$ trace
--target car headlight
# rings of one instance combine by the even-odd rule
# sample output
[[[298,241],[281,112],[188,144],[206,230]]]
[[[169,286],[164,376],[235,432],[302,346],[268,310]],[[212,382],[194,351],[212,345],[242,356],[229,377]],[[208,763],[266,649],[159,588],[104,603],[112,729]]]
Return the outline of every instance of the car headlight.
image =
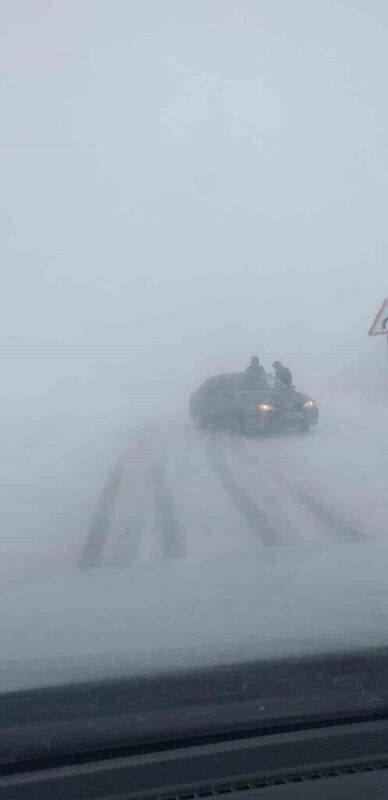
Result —
[[[271,411],[275,408],[271,404],[263,403],[256,405],[256,409],[264,412]]]
[[[310,399],[307,399],[303,404],[303,408],[308,409],[310,409],[315,408],[316,405],[314,401]]]

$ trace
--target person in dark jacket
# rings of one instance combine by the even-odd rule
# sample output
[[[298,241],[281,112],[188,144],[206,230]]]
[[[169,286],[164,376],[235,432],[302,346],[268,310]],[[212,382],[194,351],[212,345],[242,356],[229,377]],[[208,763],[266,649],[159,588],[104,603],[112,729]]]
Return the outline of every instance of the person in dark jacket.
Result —
[[[250,390],[263,389],[267,384],[266,377],[266,373],[257,356],[253,356],[251,359],[250,364],[245,371],[247,388]]]
[[[280,361],[275,361],[272,365],[274,370],[275,376],[281,382],[288,387],[291,387],[293,384],[293,379],[291,371],[286,367],[282,365]]]

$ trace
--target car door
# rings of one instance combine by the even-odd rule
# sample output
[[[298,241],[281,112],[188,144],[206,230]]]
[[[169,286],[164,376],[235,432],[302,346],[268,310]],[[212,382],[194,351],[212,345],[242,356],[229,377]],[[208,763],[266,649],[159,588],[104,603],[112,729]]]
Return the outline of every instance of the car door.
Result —
[[[217,421],[224,417],[228,412],[230,408],[230,394],[226,376],[217,376],[210,379],[203,385],[198,398],[198,410],[200,417],[210,421]]]
[[[220,423],[227,419],[231,411],[233,404],[233,395],[230,377],[226,375],[224,376],[220,376],[214,381],[212,397],[213,413],[214,418],[220,422]]]

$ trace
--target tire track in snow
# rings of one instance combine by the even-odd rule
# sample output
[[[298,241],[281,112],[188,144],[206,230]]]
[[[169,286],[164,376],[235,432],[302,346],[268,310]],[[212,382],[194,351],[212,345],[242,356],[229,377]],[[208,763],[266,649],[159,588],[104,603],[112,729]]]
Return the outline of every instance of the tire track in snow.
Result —
[[[340,533],[342,540],[349,542],[361,542],[364,538],[362,532],[345,519],[339,514],[323,503],[316,497],[301,487],[294,481],[276,472],[272,472],[272,477],[279,485],[283,484],[291,493],[299,503],[300,503],[312,513],[314,517],[337,534]],[[239,455],[254,467],[258,473],[261,465],[256,457],[245,447],[238,448]]]
[[[154,508],[156,524],[160,535],[163,555],[168,558],[182,558],[186,552],[186,545],[181,525],[178,520],[172,495],[165,479],[163,469],[160,463],[154,463],[150,469],[150,479],[153,490]]]
[[[113,467],[103,488],[100,494],[99,500],[88,531],[87,537],[79,557],[78,563],[79,569],[88,569],[101,565],[105,546],[110,530],[110,525],[116,500],[123,474],[123,464],[121,458],[118,463]]]
[[[130,565],[138,559],[143,528],[144,528],[144,514],[136,510],[129,509],[126,521],[115,544],[114,553],[111,559],[104,558],[104,562],[110,566],[126,566]]]
[[[110,566],[129,566],[139,559],[141,546],[147,531],[150,507],[152,499],[152,488],[149,477],[150,467],[155,457],[151,441],[152,435],[147,427],[139,431],[131,446],[126,452],[123,461],[123,475],[114,505],[110,526],[109,538],[106,545],[104,557],[104,563]]]
[[[298,501],[300,502],[322,522],[337,533],[339,531],[343,540],[350,542],[361,542],[364,538],[362,532],[356,528],[350,523],[320,501],[314,496],[310,494],[287,479],[279,476],[277,479],[286,485]]]
[[[133,476],[126,477],[128,469],[127,461],[129,456],[133,460],[137,455],[139,449],[143,450],[147,444],[150,436],[149,430],[145,427],[137,433],[131,446],[122,453],[111,470],[98,498],[97,505],[90,524],[85,542],[78,560],[78,568],[87,569],[102,565],[105,553],[108,545],[114,543],[117,523],[116,516],[118,510],[120,493],[128,482],[128,488],[133,492]],[[138,527],[134,529],[134,515],[130,514],[124,525],[124,530],[120,537],[122,542],[125,537],[130,551],[130,560],[134,560],[138,555],[140,535]],[[113,558],[112,563],[117,563],[117,559]],[[108,564],[110,559],[108,554]]]
[[[267,547],[272,547],[281,546],[281,542],[277,533],[269,523],[264,512],[241,487],[236,480],[232,471],[227,464],[221,450],[219,443],[212,438],[208,438],[206,444],[206,451],[210,467],[215,475],[238,509],[241,516],[251,529],[261,540],[263,545]]]

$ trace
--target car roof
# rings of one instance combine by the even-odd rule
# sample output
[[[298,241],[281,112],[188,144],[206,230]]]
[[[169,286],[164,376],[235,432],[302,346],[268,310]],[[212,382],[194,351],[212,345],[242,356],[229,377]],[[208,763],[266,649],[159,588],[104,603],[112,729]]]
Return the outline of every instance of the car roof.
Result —
[[[226,383],[231,382],[231,383],[235,382],[236,384],[240,382],[244,376],[244,372],[234,372],[236,373],[218,374],[207,379],[203,382],[202,386],[206,386],[215,383]]]
[[[238,388],[246,378],[246,373],[245,372],[224,373],[215,375],[208,378],[201,384],[200,389],[202,389],[210,385],[214,385],[221,384],[233,386],[234,384]],[[265,373],[265,377],[269,380],[272,386],[267,387],[273,389],[291,389],[283,384],[274,376],[266,372]]]

